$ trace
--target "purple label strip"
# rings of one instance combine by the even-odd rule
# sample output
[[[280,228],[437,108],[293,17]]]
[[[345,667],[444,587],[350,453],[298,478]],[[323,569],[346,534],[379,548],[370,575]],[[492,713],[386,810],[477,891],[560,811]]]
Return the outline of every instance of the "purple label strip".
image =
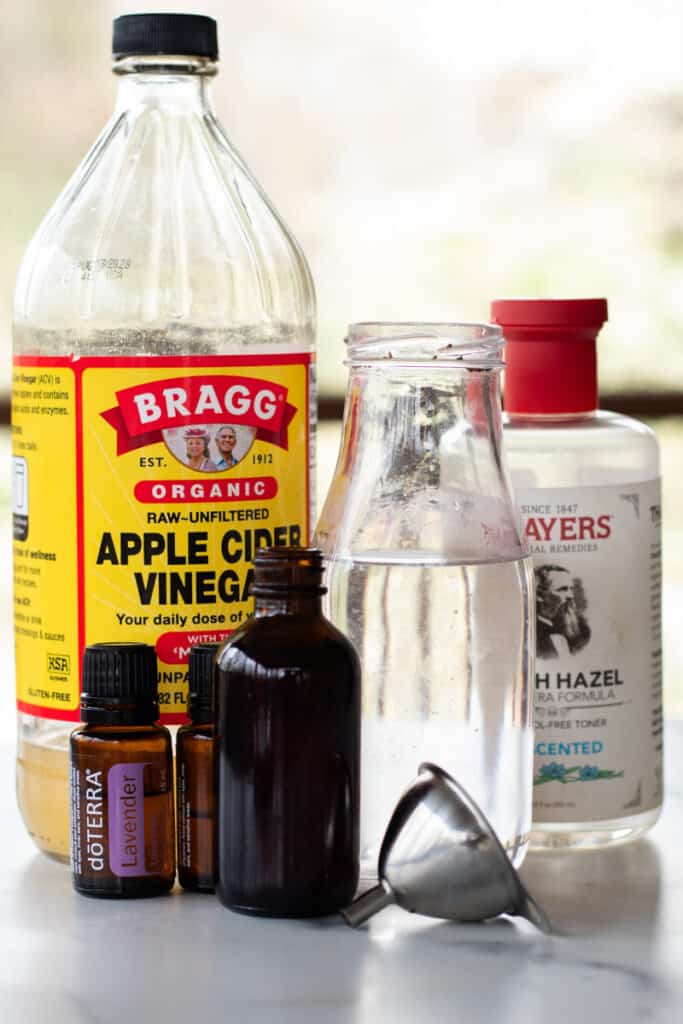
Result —
[[[145,866],[144,768],[144,762],[113,765],[108,774],[109,862],[112,873],[121,877],[144,876],[148,873]]]

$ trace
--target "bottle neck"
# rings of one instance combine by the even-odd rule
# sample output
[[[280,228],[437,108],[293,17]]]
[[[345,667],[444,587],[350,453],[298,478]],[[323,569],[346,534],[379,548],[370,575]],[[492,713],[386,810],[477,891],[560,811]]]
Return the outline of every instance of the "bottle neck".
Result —
[[[313,618],[318,618],[322,616],[322,602],[320,593],[310,594],[290,591],[282,594],[272,593],[255,595],[255,605],[254,614],[255,618],[274,616],[285,616]]]
[[[80,708],[81,720],[84,724],[95,726],[150,727],[159,719],[159,709],[157,700],[141,702],[128,698],[95,697],[83,693],[81,700]]]
[[[204,700],[200,701],[194,700],[190,700],[188,710],[188,716],[192,725],[199,726],[212,724],[215,716],[212,700]]]
[[[531,413],[506,411],[506,423],[512,423],[517,425],[528,424],[541,427],[561,426],[593,419],[598,416],[598,408],[587,411],[560,413]]]
[[[392,366],[389,359],[386,364],[369,368],[362,365],[351,365],[345,412],[345,426],[350,435],[346,440],[354,444],[361,429],[367,436],[376,436],[384,448],[388,443],[387,430],[405,432],[407,440],[449,428],[456,422],[466,422],[479,434],[499,432],[501,412],[500,383],[500,368],[481,370],[427,365],[407,366]],[[418,424],[423,429],[416,431]]]
[[[148,57],[137,56],[115,60],[112,71],[119,77],[115,114],[119,115],[124,111],[140,105],[169,109],[190,114],[201,115],[214,112],[210,86],[212,77],[218,72],[216,63],[203,58],[162,56]]]
[[[123,722],[94,722],[82,720],[80,728],[90,733],[99,733],[103,734],[119,732],[123,730],[128,733],[138,734],[147,733],[151,731],[155,732],[164,728],[159,723],[155,722],[141,724],[137,723]]]
[[[400,552],[407,564],[480,561],[519,557],[524,550],[504,459],[498,369],[434,367],[430,364],[393,366],[389,360],[381,366],[352,366],[347,396],[342,444],[334,478],[316,528],[316,543],[336,561],[349,558],[370,563],[394,561],[388,552]]]
[[[502,414],[500,390],[500,370],[439,369],[427,366],[393,368],[389,365],[380,369],[352,365],[345,409],[341,452],[336,474],[348,479],[362,472],[366,487],[370,480],[383,480],[381,487],[390,478],[413,472],[419,474],[419,487],[439,487],[442,444],[447,435],[453,442],[455,430],[463,444],[472,436],[481,442],[478,448],[479,457],[497,462],[502,441]]]

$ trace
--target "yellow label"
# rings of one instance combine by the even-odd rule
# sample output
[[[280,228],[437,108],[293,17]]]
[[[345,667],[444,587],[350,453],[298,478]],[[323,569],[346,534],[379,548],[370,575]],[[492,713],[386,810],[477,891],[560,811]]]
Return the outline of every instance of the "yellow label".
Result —
[[[39,366],[22,359],[14,365],[12,403],[13,469],[14,583],[17,695],[19,706],[32,711],[37,707],[49,710],[51,717],[75,717],[79,698],[79,640],[78,617],[76,393],[76,376],[70,367],[48,360]]]
[[[47,684],[44,642],[17,617],[17,695],[25,710],[53,717],[57,708],[74,713],[78,703],[78,655],[84,645],[104,641],[138,640],[157,646],[160,708],[164,721],[184,721],[187,690],[187,658],[191,644],[223,640],[250,615],[250,564],[257,546],[307,544],[309,531],[309,354],[276,356],[175,358],[161,357],[83,359],[51,365],[49,373],[70,379],[71,397],[63,415],[35,413],[36,401],[16,399],[15,454],[21,458],[20,442],[36,444],[25,456],[28,465],[29,537],[15,540],[18,592],[34,537],[48,553],[58,551],[49,594],[39,577],[34,616],[51,615],[65,639],[55,651],[71,658],[67,707]],[[39,377],[46,367],[30,366],[24,356],[14,374]],[[34,529],[33,514],[36,506],[44,510]],[[22,524],[15,506],[15,529]],[[50,440],[56,422],[61,432]]]

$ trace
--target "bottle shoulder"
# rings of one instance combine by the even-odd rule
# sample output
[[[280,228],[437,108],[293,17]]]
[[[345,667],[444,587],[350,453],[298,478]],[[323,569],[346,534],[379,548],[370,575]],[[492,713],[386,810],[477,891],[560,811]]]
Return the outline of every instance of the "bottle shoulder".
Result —
[[[503,414],[503,421],[506,437],[534,436],[547,438],[549,444],[551,438],[564,437],[569,438],[587,436],[598,438],[615,436],[621,433],[632,433],[645,437],[656,439],[656,434],[647,424],[626,415],[608,410],[600,409],[591,414],[579,417],[525,417],[518,415]]]
[[[353,673],[359,672],[359,659],[351,641],[328,620],[322,616],[314,618],[280,615],[253,617],[233,635],[218,656],[217,664],[220,671],[238,671],[247,661],[259,664],[265,668],[280,668],[289,667],[310,670],[325,662],[329,667],[331,660],[340,667],[345,666]]]
[[[109,331],[109,347],[118,345],[111,328],[126,324],[169,331],[169,323],[185,343],[197,341],[192,332],[234,327],[232,342],[255,345],[254,328],[263,343],[312,345],[315,322],[315,298],[311,275],[302,251],[214,120],[197,115],[181,116],[140,105],[114,115],[38,228],[21,264],[15,294],[15,323],[59,331],[77,327],[82,334],[101,325]]]
[[[659,443],[655,432],[648,425],[629,417],[603,409],[593,415],[580,418],[543,420],[504,416],[504,435],[505,449],[513,484],[517,488],[530,486],[545,487],[595,486],[645,482],[659,478]]]
[[[215,733],[215,727],[213,723],[198,724],[190,722],[183,725],[179,728],[176,737],[176,747],[178,748],[185,743],[197,742],[200,743],[213,740]]]
[[[205,124],[216,147],[219,160],[223,162],[227,170],[235,176],[238,187],[236,198],[243,205],[245,213],[250,218],[263,212],[286,244],[292,258],[295,262],[303,283],[310,294],[309,297],[315,305],[315,289],[311,271],[303,251],[294,234],[276,208],[273,203],[227,135],[221,122],[212,112],[205,116]]]
[[[71,733],[71,749],[88,747],[93,748],[105,746],[129,747],[131,752],[139,749],[157,748],[161,750],[171,749],[171,736],[169,730],[164,726],[157,724],[146,726],[113,726],[91,725],[85,724]]]

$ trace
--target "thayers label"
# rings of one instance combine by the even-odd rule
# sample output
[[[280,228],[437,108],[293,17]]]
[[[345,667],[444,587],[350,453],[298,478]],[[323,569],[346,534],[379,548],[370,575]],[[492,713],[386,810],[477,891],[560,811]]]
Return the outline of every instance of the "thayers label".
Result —
[[[662,800],[661,593],[660,484],[655,481],[639,484],[569,489],[517,489],[517,495],[536,574],[536,631],[534,821],[538,823],[584,822],[625,818],[656,807]]]
[[[191,644],[223,640],[250,615],[250,565],[258,546],[307,544],[309,533],[309,387],[311,354],[297,353],[240,356],[101,358],[16,357],[13,374],[13,486],[17,700],[19,709],[38,716],[77,720],[79,703],[80,651],[92,642],[136,640],[154,644],[159,658],[160,709],[165,722],[185,721],[187,658]]]

